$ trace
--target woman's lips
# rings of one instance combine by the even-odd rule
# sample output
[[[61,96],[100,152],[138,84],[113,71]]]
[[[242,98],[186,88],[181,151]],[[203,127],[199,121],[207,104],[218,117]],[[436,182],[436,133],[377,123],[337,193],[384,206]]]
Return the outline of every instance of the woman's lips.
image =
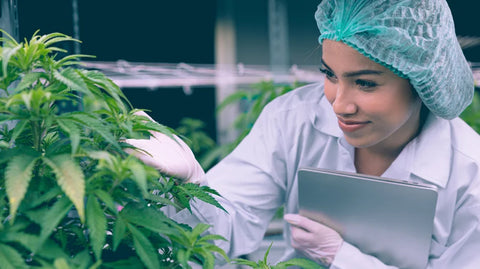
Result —
[[[361,121],[347,120],[340,118],[338,118],[338,123],[343,132],[353,132],[358,130],[366,126],[369,122],[370,121]]]

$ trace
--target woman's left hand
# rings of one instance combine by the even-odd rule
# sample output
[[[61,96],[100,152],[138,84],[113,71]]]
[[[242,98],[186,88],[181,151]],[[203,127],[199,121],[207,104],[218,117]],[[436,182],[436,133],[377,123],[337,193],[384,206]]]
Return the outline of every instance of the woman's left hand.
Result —
[[[284,214],[284,220],[291,224],[291,235],[292,241],[291,243],[292,247],[303,253],[307,257],[317,262],[327,266],[330,266],[343,242],[342,237],[334,230],[322,224],[297,214]]]

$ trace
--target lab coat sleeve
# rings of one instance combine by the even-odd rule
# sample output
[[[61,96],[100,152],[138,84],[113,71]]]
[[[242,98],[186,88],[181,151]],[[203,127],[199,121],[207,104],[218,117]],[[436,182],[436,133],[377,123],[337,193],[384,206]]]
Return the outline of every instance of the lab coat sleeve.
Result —
[[[460,208],[456,211],[451,233],[450,231],[449,241],[446,246],[441,246],[432,239],[431,251],[442,253],[436,256],[431,252],[427,266],[428,269],[467,268],[480,268],[480,255],[477,254],[480,247],[480,206],[477,205],[468,207]],[[389,266],[384,264],[379,260],[373,256],[362,253],[359,249],[346,242],[344,242],[336,256],[330,268],[335,269],[364,268],[370,268],[374,269],[387,268],[392,269],[398,267]]]
[[[361,268],[378,268],[393,269],[398,267],[385,265],[378,259],[373,256],[362,253],[359,249],[352,245],[344,241],[336,255],[334,260],[330,268],[333,269],[338,269]]]
[[[221,235],[226,238],[228,242],[217,241],[218,246],[225,250],[230,257],[235,257],[255,251],[262,240],[269,223],[277,210],[284,202],[286,170],[281,134],[276,126],[275,113],[269,104],[259,117],[249,134],[238,146],[235,150],[207,173],[206,177],[208,186],[219,192],[222,197],[218,197],[218,200],[228,213],[198,200],[191,204],[194,217],[184,213],[184,217],[178,217],[176,221],[192,224],[200,222],[212,225],[210,232]]]

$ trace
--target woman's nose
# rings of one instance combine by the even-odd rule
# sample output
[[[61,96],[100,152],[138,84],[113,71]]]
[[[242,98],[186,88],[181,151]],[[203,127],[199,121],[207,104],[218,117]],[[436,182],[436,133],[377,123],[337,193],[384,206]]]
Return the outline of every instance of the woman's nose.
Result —
[[[357,111],[357,107],[354,101],[354,95],[351,91],[351,90],[345,88],[339,85],[337,88],[336,95],[333,103],[332,104],[333,109],[336,114],[342,115],[355,114]]]

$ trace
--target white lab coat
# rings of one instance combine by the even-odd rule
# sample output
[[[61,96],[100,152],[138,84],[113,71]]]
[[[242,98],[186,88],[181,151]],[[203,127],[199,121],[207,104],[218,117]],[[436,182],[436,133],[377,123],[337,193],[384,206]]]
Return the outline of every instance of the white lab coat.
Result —
[[[323,83],[316,83],[299,88],[276,99],[266,106],[250,133],[233,152],[207,173],[208,185],[218,191],[224,198],[218,198],[229,214],[199,201],[192,204],[193,215],[181,211],[174,219],[193,225],[198,222],[213,224],[210,232],[222,235],[230,241],[218,243],[232,257],[253,252],[259,245],[270,221],[279,206],[285,203],[285,213],[298,213],[297,169],[303,166],[333,169],[355,173],[354,160],[354,148],[346,142],[330,105],[323,94]],[[480,268],[480,136],[460,119],[445,120],[430,114],[420,135],[407,144],[400,154],[382,176],[390,178],[402,179],[438,185],[439,191],[428,268]],[[387,266],[375,257],[365,254],[354,246],[344,242],[330,268],[397,268],[393,265]],[[289,230],[286,225],[284,235],[288,244],[283,260],[300,256],[289,246],[290,238]]]

